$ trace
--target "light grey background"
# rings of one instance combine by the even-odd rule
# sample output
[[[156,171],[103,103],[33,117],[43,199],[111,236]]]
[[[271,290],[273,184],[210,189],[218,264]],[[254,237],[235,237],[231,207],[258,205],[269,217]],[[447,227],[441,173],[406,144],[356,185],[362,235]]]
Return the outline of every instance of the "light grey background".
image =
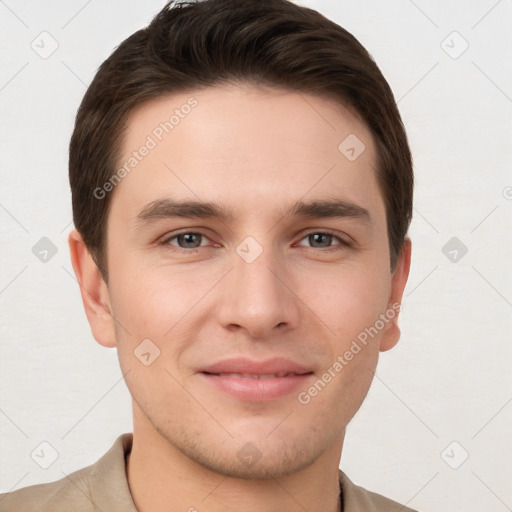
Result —
[[[410,138],[416,173],[415,215],[410,233],[413,241],[413,263],[402,314],[402,340],[396,348],[382,355],[378,372],[365,403],[349,427],[341,466],[355,482],[423,511],[512,511],[512,375],[511,368],[512,344],[512,242],[510,234],[512,214],[511,136],[512,120],[512,41],[510,0],[452,1],[400,0],[344,1],[310,0],[297,3],[315,8],[351,31],[372,53],[393,88]],[[76,109],[98,66],[123,39],[147,23],[165,2],[159,1],[0,1],[0,45],[1,170],[0,213],[2,252],[0,278],[1,337],[0,354],[0,492],[57,479],[97,460],[120,433],[131,431],[131,401],[120,372],[115,350],[101,347],[91,337],[70,263],[66,239],[72,224],[67,169],[67,148]],[[44,236],[57,247],[57,253],[44,264],[31,249]],[[38,463],[51,462],[52,449],[40,442],[50,443],[59,456],[47,470],[40,467],[30,455],[45,453]],[[59,47],[46,58],[52,44]]]

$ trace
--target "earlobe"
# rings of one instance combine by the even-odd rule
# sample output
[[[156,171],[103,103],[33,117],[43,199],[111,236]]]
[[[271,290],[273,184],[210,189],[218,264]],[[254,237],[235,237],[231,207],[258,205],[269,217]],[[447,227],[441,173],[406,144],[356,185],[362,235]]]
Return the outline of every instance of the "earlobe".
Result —
[[[409,274],[411,258],[411,240],[406,238],[398,258],[396,267],[391,278],[391,289],[387,307],[386,316],[389,320],[382,334],[380,341],[380,351],[386,351],[394,347],[398,342],[400,338],[400,329],[398,323],[399,312],[401,307],[402,298]]]
[[[80,291],[86,315],[90,325],[93,335],[97,342],[106,347],[116,347],[114,323],[111,311],[111,307],[110,298],[107,286],[99,270],[81,236],[77,230],[73,230],[69,235],[68,240],[72,265],[78,282],[80,286]]]

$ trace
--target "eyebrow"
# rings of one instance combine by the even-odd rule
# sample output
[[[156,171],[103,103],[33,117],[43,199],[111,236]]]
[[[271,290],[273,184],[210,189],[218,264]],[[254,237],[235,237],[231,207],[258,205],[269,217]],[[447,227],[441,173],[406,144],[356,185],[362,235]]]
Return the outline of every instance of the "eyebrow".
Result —
[[[229,222],[235,219],[234,213],[215,203],[196,201],[180,201],[166,198],[153,201],[145,206],[135,218],[137,224],[147,224],[153,221],[175,217],[190,218],[210,218],[217,219],[223,222]],[[333,199],[331,200],[319,200],[308,202],[298,201],[282,213],[282,217],[315,218],[349,218],[359,220],[367,224],[371,224],[371,217],[368,210],[352,202],[342,199]]]

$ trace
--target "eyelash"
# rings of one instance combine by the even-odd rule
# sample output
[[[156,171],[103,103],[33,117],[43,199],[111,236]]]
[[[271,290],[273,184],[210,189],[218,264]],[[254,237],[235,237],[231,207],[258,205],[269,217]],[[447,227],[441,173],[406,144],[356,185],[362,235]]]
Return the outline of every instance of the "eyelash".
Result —
[[[319,234],[331,236],[339,242],[338,244],[327,248],[305,247],[309,249],[316,249],[322,252],[332,252],[345,250],[353,245],[351,243],[337,235],[333,232],[328,230],[317,231],[319,230],[309,232],[303,235],[299,241],[302,241],[312,235]],[[175,233],[171,236],[164,239],[159,244],[174,252],[192,254],[190,253],[195,253],[204,246],[201,246],[194,248],[187,249],[176,246],[170,244],[171,241],[176,239],[180,236],[190,234],[197,235],[207,239],[210,239],[206,235],[200,232],[192,231],[184,231]]]

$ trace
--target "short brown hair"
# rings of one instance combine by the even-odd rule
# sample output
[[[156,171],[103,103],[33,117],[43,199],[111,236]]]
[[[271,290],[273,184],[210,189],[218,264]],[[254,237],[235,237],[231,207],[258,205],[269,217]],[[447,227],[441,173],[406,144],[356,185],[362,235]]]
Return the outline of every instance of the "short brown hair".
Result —
[[[413,177],[411,154],[403,124],[390,87],[369,53],[350,33],[314,10],[296,5],[288,0],[207,0],[198,2],[170,2],[160,11],[146,28],[136,32],[122,42],[101,66],[89,87],[78,110],[70,144],[69,167],[74,222],[105,280],[109,277],[106,262],[106,228],[111,193],[99,200],[93,193],[114,175],[119,158],[127,116],[137,106],[155,97],[229,83],[250,83],[313,94],[335,100],[355,110],[370,129],[375,139],[378,155],[377,176],[385,203],[392,271],[403,246],[412,215]]]

